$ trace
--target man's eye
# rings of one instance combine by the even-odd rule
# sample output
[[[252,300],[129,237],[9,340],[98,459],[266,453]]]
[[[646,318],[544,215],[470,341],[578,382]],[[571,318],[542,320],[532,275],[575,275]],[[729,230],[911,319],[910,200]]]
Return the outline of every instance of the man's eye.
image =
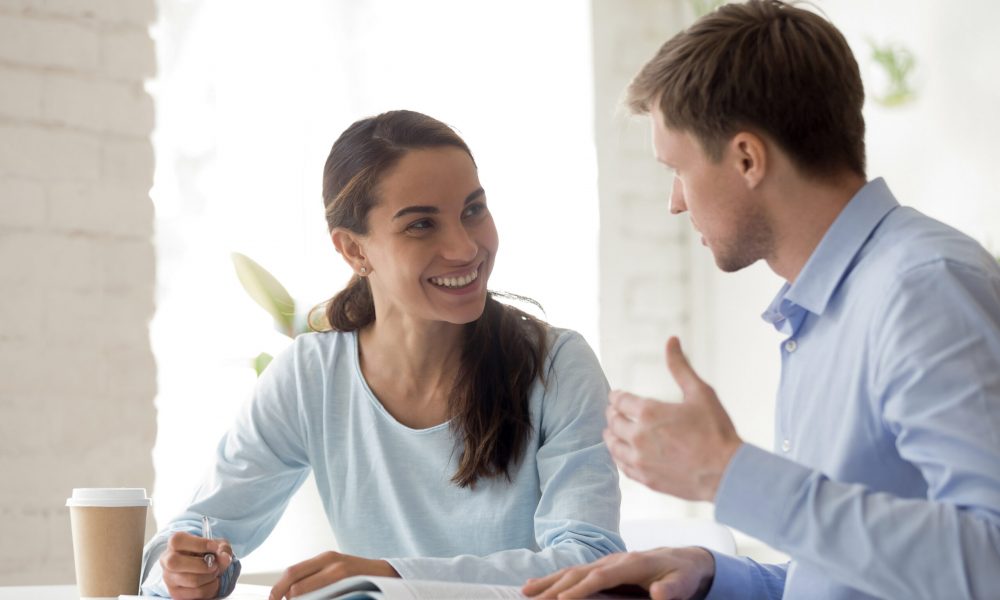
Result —
[[[486,210],[486,206],[480,203],[476,203],[469,206],[465,209],[463,213],[463,217],[470,217],[478,215]]]

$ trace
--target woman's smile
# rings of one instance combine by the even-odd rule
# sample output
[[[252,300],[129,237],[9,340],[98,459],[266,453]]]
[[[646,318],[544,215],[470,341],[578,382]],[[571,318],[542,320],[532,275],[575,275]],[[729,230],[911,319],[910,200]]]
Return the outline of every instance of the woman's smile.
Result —
[[[464,294],[476,291],[480,288],[479,279],[479,272],[484,262],[481,261],[470,269],[450,273],[445,275],[431,277],[427,279],[434,287],[446,292],[454,294]]]
[[[480,265],[478,265],[463,273],[454,273],[443,276],[430,277],[431,283],[440,286],[452,288],[463,287],[474,281],[478,278],[478,270]]]

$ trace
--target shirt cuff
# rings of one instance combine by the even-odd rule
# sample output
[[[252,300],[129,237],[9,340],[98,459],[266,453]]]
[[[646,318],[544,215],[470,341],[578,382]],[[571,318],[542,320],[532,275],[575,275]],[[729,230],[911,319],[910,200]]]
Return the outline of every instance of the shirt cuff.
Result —
[[[752,445],[744,443],[734,455],[722,477],[715,499],[715,517],[717,521],[746,533],[776,547],[780,545],[781,532],[787,521],[787,501],[796,497],[812,471],[797,463]]]
[[[724,600],[743,597],[752,589],[753,582],[752,577],[753,564],[749,559],[732,556],[709,550],[715,560],[715,572],[713,581],[705,600]]]
[[[233,591],[238,580],[238,578],[241,572],[241,563],[237,558],[227,569],[220,577],[220,588],[219,597],[222,598],[229,596]]]

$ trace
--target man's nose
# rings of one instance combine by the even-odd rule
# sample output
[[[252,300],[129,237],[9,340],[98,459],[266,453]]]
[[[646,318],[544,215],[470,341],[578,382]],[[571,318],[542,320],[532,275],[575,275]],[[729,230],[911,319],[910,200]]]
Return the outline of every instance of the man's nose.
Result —
[[[674,176],[669,197],[669,209],[671,214],[679,214],[686,212],[687,208],[684,198],[683,188],[678,177]]]

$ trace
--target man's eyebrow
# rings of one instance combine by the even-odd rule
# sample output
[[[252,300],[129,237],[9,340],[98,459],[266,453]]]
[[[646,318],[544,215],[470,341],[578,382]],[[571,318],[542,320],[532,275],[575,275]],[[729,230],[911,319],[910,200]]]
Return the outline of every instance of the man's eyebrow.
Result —
[[[401,209],[391,218],[394,220],[409,214],[417,213],[432,214],[437,214],[441,211],[437,207],[424,205],[413,205]],[[466,205],[485,195],[484,189],[480,187],[468,195],[464,201],[465,206]]]
[[[473,201],[485,195],[485,190],[481,187],[480,187],[474,191],[467,196],[463,204],[468,204]]]

